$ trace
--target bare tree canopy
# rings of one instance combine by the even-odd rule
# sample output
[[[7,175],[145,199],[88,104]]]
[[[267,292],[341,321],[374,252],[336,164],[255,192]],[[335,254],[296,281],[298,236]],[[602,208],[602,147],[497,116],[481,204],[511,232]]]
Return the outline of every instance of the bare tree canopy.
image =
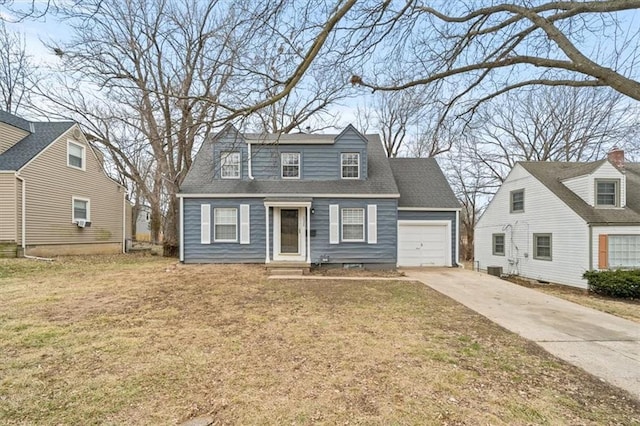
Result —
[[[34,73],[35,69],[30,57],[26,52],[26,44],[23,36],[18,33],[14,33],[7,29],[4,22],[0,21],[0,108],[11,113],[16,113],[24,103],[28,100],[31,88],[30,80]]]
[[[468,131],[474,142],[468,151],[469,156],[485,166],[491,176],[501,182],[517,161],[591,161],[602,158],[615,145],[621,148],[637,145],[638,129],[640,125],[639,110],[620,94],[607,88],[590,89],[567,87],[556,87],[533,91],[517,90],[505,96],[502,102],[493,102],[483,105],[478,112],[473,128]]]
[[[607,86],[635,100],[640,100],[639,64],[640,18],[629,12],[640,7],[640,1],[624,0],[561,2],[552,1],[544,2],[519,1],[493,4],[463,1],[430,2],[428,7],[415,2],[388,37],[395,43],[389,48],[393,55],[404,60],[409,71],[403,75],[374,77],[365,73],[354,79],[358,84],[376,90],[400,90],[441,81],[449,82],[452,101],[471,100],[466,106],[468,112],[483,101],[514,89],[533,85],[589,87]]]

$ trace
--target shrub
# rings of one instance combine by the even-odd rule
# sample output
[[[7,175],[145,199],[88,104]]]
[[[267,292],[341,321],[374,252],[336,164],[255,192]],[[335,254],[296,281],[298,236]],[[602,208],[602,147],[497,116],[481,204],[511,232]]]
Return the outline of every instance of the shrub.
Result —
[[[631,298],[640,299],[640,269],[632,270],[615,270],[593,271],[588,271],[584,273],[583,277],[587,279],[589,291],[600,295],[621,298]]]

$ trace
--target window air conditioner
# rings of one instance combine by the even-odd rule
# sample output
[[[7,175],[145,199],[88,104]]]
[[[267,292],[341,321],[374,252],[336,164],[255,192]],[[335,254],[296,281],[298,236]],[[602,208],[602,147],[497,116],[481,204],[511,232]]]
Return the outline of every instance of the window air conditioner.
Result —
[[[78,228],[83,228],[85,227],[87,223],[86,220],[82,219],[78,219],[76,222]]]

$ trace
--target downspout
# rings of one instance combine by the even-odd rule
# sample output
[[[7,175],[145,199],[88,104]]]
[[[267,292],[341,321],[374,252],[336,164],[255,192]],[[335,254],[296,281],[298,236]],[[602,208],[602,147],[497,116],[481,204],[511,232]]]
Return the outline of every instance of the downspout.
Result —
[[[250,142],[247,142],[248,150],[248,178],[251,180],[255,179],[254,178],[252,174],[252,147]]]
[[[588,223],[589,241],[589,245],[588,249],[589,257],[588,266],[589,266],[588,270],[593,270],[593,231],[591,223]]]
[[[460,222],[459,217],[460,211],[456,209],[456,231],[455,252],[455,262],[456,266],[459,266],[459,255],[460,233]]]
[[[31,256],[26,254],[26,184],[25,179],[19,176],[16,171],[15,177],[22,182],[21,195],[22,195],[21,206],[22,213],[21,222],[22,226],[21,233],[21,247],[23,251],[22,257],[29,259],[47,261],[52,261],[54,259],[35,256]]]
[[[27,255],[26,254],[26,195],[26,185],[25,180],[16,173],[16,178],[22,182],[21,193],[22,198],[21,201],[21,209],[22,213],[21,222],[21,245],[23,252],[23,256]]]
[[[127,192],[122,187],[122,253],[127,253]]]
[[[179,258],[180,262],[184,263],[184,197],[179,197],[180,202],[179,207],[179,245],[180,243],[179,250]]]

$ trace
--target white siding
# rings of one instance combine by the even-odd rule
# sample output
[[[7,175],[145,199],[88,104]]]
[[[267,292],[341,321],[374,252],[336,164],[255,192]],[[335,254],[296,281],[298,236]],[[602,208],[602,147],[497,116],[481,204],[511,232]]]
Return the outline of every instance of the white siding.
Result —
[[[605,161],[599,168],[592,173],[591,178],[590,205],[595,206],[595,179],[620,179],[620,207],[626,207],[626,178],[624,174],[620,172],[617,168],[607,161]]]
[[[522,276],[530,278],[582,287],[586,287],[586,281],[582,279],[582,274],[589,268],[589,242],[588,227],[584,221],[520,165],[516,165],[503,184],[480,219],[475,231],[475,260],[479,261],[481,270],[491,266],[502,266],[505,273],[518,273]],[[547,261],[533,258],[533,233],[552,233],[552,261]],[[510,213],[510,191],[525,188],[525,206],[523,213]],[[505,237],[505,256],[493,256],[492,251],[492,237],[493,233],[503,233]]]
[[[599,238],[599,234],[614,235],[640,235],[640,226],[636,225],[634,226],[594,226],[592,229],[592,235],[593,247],[591,261],[591,269],[598,269]]]
[[[623,207],[626,205],[626,180],[625,175],[615,168],[612,164],[606,161],[591,174],[573,178],[562,181],[564,185],[575,193],[587,203],[591,206],[595,206],[595,179],[620,179],[620,206]]]
[[[589,175],[585,175],[561,181],[563,184],[586,202],[591,205],[593,205],[594,194],[593,185],[593,178]]]

